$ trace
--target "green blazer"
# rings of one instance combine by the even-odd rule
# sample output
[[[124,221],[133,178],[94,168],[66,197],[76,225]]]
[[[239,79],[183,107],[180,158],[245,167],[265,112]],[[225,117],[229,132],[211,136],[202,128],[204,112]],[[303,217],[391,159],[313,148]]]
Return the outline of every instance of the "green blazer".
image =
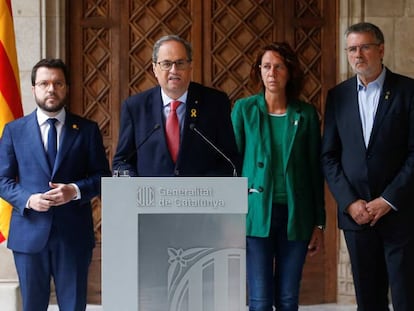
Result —
[[[288,103],[287,114],[288,121],[287,136],[283,147],[284,169],[286,180],[287,201],[288,209],[288,223],[287,232],[289,240],[309,240],[315,226],[325,224],[324,193],[324,185],[320,162],[320,151],[321,139],[319,119],[316,110],[312,105],[299,101],[292,101]],[[263,92],[253,96],[237,100],[232,112],[232,120],[237,144],[243,160],[242,169],[242,176],[248,177],[249,194],[248,199],[248,212],[246,222],[246,236],[268,237],[271,221],[273,179],[272,175],[271,146],[271,137],[268,113]]]

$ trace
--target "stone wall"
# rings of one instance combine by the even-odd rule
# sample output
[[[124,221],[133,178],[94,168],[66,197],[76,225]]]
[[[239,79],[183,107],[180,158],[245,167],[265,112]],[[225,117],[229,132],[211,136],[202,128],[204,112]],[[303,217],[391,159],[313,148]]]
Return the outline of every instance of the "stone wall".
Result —
[[[47,57],[56,57],[65,58],[65,0],[13,0],[12,5],[14,21],[20,78],[22,97],[22,101],[25,115],[34,110],[36,106],[32,97],[30,76],[33,65],[42,58]]]
[[[6,247],[6,243],[1,243],[0,246],[0,280],[9,281],[16,281],[18,280],[16,272],[14,265],[13,257],[11,253]]]

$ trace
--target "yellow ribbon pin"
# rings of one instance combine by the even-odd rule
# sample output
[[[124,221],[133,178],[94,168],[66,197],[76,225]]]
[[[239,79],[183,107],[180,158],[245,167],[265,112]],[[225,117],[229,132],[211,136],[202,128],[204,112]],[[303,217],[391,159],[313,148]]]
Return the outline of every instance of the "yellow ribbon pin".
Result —
[[[197,110],[193,108],[192,110],[191,108],[190,116],[193,118],[197,117]]]

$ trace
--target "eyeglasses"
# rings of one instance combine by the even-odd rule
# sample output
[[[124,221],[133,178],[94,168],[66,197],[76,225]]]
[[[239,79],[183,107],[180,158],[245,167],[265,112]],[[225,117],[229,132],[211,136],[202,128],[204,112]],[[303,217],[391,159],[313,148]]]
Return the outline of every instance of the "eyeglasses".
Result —
[[[172,67],[174,64],[176,68],[178,70],[185,70],[189,68],[191,61],[189,60],[184,60],[170,61],[164,60],[166,61],[162,61],[155,63],[159,65],[161,70],[165,71],[169,71]]]
[[[358,48],[359,49],[361,53],[367,52],[371,51],[372,47],[381,45],[379,44],[381,43],[366,43],[368,44],[364,44],[353,46],[352,46],[345,48],[345,51],[349,54],[353,54],[357,53]]]
[[[36,86],[43,90],[48,90],[52,84],[54,89],[62,90],[63,89],[66,87],[66,83],[63,81],[49,81],[43,80],[45,81],[40,81],[34,84]]]

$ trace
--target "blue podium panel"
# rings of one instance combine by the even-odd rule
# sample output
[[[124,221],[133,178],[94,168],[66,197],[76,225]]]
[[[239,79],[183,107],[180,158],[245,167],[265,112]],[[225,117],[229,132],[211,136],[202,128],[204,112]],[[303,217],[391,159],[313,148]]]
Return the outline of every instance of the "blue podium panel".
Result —
[[[158,311],[162,310],[177,311],[236,311],[245,310],[246,295],[245,280],[245,215],[247,211],[247,180],[243,178],[135,178],[103,178],[102,185],[102,302],[104,311]]]

